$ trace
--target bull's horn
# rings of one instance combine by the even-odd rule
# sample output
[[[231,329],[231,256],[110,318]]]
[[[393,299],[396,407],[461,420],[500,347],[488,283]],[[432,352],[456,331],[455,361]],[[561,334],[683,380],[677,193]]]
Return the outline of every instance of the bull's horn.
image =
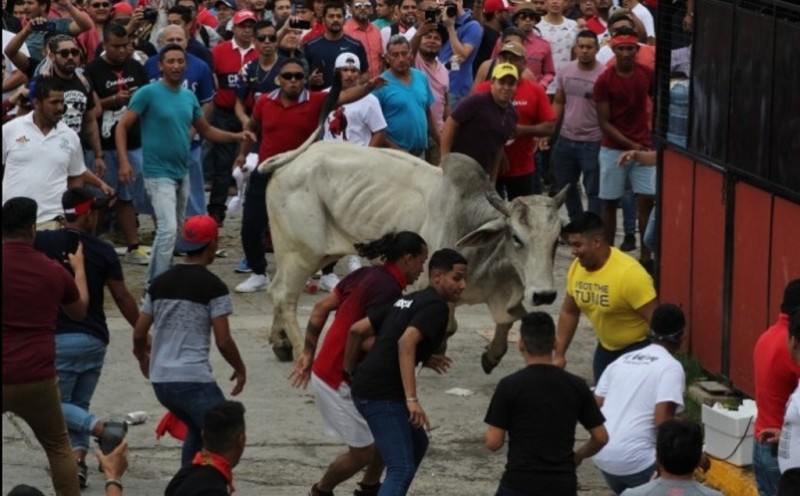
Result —
[[[486,192],[486,197],[490,204],[497,210],[505,216],[508,217],[510,216],[510,211],[508,207],[507,202],[493,189]]]
[[[562,204],[564,204],[568,192],[571,186],[569,183],[563,187],[553,198],[556,208],[560,208]]]

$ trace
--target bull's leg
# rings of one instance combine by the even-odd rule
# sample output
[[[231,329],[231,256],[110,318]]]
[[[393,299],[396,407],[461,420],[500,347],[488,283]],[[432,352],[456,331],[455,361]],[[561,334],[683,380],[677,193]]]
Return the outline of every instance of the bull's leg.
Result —
[[[506,352],[508,347],[508,334],[514,323],[496,323],[494,336],[487,349],[481,356],[481,364],[484,371],[487,374],[491,373],[493,369],[497,366]]]
[[[282,256],[276,264],[277,269],[275,278],[268,288],[268,292],[273,304],[273,320],[270,338],[273,350],[280,361],[292,361],[292,350],[297,357],[303,350],[303,339],[298,323],[296,310],[299,297],[304,288],[307,278],[317,270],[316,261],[308,261],[297,255],[290,254]]]

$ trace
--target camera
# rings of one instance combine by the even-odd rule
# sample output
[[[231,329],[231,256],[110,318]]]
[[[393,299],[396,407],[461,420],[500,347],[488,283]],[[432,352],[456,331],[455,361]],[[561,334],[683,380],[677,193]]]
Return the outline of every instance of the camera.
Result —
[[[35,32],[39,32],[50,33],[56,31],[56,26],[54,22],[50,21],[43,23],[39,23],[33,24],[31,29]]]
[[[424,10],[425,16],[425,21],[429,21],[436,22],[439,11],[435,9]]]
[[[158,9],[151,7],[146,7],[143,11],[143,16],[144,20],[154,23],[158,20]]]
[[[453,18],[451,17],[456,17],[457,13],[457,7],[455,3],[453,2],[449,2],[445,3],[445,12],[447,16],[448,17]]]
[[[289,19],[289,27],[295,29],[311,29],[311,22],[307,20],[301,19]]]

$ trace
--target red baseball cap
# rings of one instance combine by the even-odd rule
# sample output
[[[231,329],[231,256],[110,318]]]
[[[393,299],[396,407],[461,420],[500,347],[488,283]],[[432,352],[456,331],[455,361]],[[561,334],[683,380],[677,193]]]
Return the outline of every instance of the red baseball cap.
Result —
[[[259,21],[258,20],[255,14],[248,10],[241,10],[236,13],[233,18],[233,26],[238,25],[244,22],[249,20],[255,22]]]
[[[505,0],[486,0],[483,6],[483,14],[490,14],[502,11],[509,11],[509,6]]]
[[[176,243],[176,247],[179,251],[190,252],[199,250],[206,247],[211,242],[218,238],[219,231],[216,221],[211,217],[207,215],[196,215],[185,221],[180,238]]]
[[[111,9],[114,16],[123,15],[129,16],[129,17],[133,15],[134,11],[131,5],[123,1],[118,3],[114,4]]]

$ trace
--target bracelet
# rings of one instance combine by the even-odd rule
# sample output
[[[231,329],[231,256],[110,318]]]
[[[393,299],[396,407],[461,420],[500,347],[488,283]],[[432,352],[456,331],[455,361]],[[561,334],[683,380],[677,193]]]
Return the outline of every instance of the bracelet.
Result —
[[[419,403],[419,401],[417,397],[409,397],[411,398],[406,398],[406,402],[409,403]]]
[[[105,487],[107,490],[109,486],[115,486],[119,488],[121,490],[123,490],[123,487],[122,482],[116,479],[110,479],[105,482]]]

